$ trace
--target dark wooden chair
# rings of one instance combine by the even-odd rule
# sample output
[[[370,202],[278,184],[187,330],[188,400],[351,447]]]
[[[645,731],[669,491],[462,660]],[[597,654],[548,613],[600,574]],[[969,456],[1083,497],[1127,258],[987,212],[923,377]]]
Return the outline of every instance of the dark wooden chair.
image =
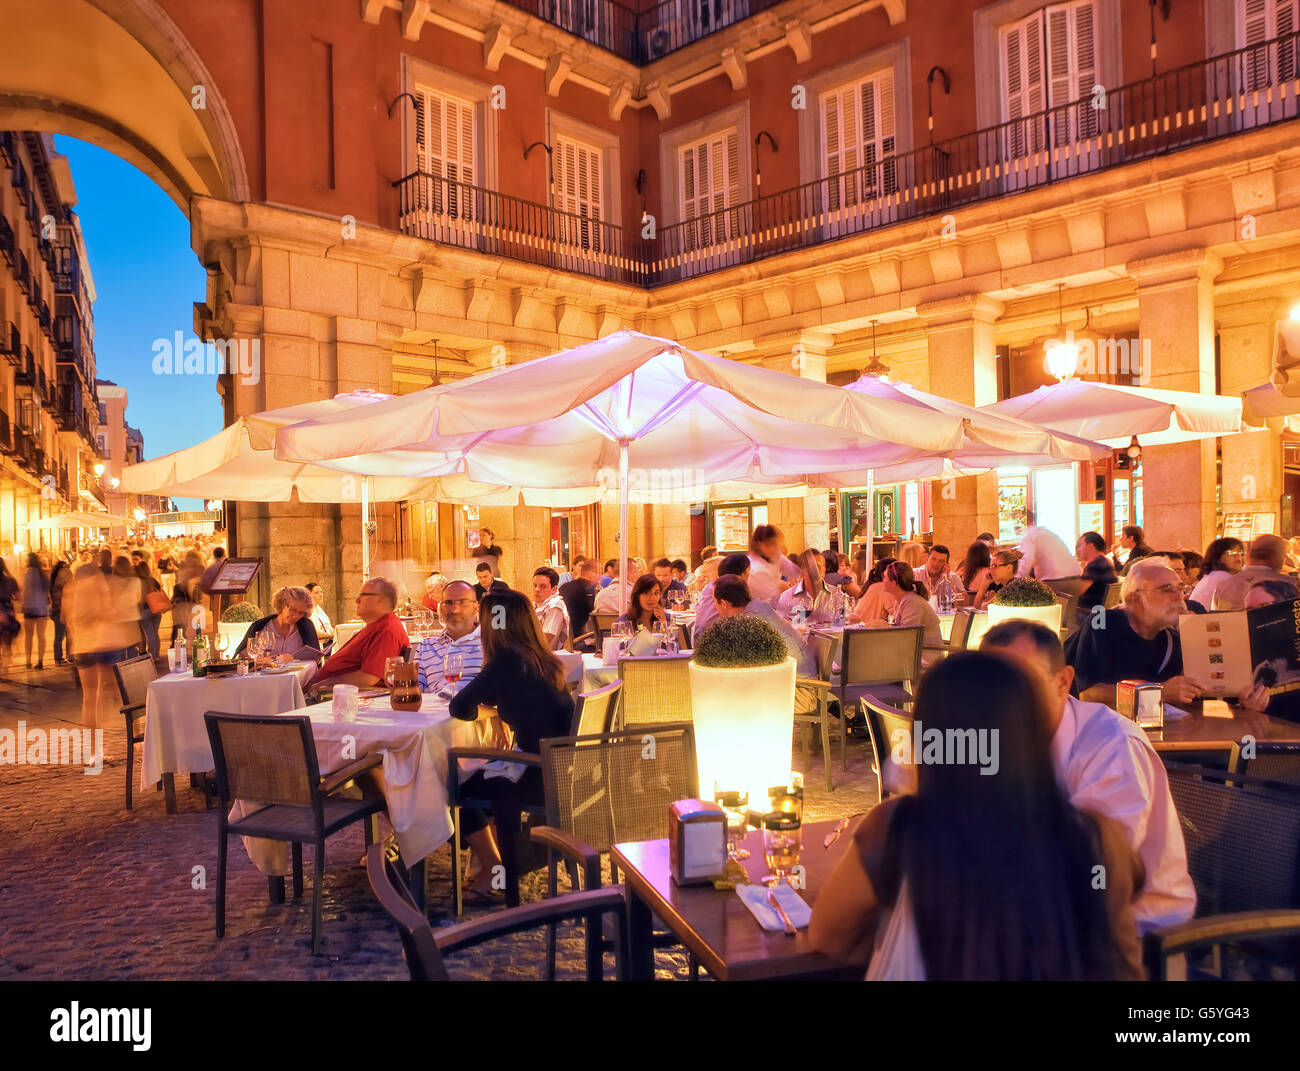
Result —
[[[699,792],[693,725],[679,724],[637,725],[636,730],[543,740],[541,762],[546,799],[546,825],[532,829],[532,838],[548,847],[548,896],[558,893],[558,863],[563,859],[577,875],[583,890],[596,890],[602,886],[602,858],[615,843],[660,839],[669,835],[669,806],[677,800],[695,798]],[[554,976],[555,933],[548,934],[548,979]],[[588,964],[599,962],[601,949],[588,935]],[[647,751],[646,738],[652,738],[654,747]],[[618,882],[618,875],[611,871],[611,881]]]
[[[134,746],[144,740],[143,732],[137,730],[145,718],[148,685],[159,676],[156,662],[147,654],[113,664],[113,669],[122,702],[121,712],[125,720],[127,757],[125,792],[125,808],[130,811],[133,807]]]
[[[411,981],[450,981],[443,955],[475,947],[496,938],[569,919],[581,919],[589,932],[600,930],[604,916],[613,915],[620,935],[625,932],[626,898],[622,887],[611,887],[572,894],[495,913],[480,919],[434,930],[412,896],[401,864],[386,860],[382,845],[372,844],[367,848],[366,863],[370,884],[384,910],[398,927]],[[626,976],[626,956],[621,937],[616,944],[616,976],[620,981]],[[603,980],[603,959],[587,963],[587,981]]]
[[[1197,917],[1185,923],[1163,927],[1145,936],[1144,954],[1150,975],[1157,980],[1221,977],[1220,945],[1250,942],[1249,951],[1259,953],[1258,941],[1290,942],[1290,957],[1294,956],[1300,934],[1300,793],[1283,783],[1208,768],[1168,763],[1170,789],[1184,834],[1189,871],[1197,892]],[[1210,967],[1191,967],[1187,961],[1189,952],[1208,948],[1213,951]]]
[[[375,814],[385,809],[382,799],[341,799],[332,795],[360,774],[383,763],[381,754],[367,755],[324,779],[320,776],[310,719],[305,716],[268,716],[207,712],[204,716],[215,765],[219,801],[216,936],[224,937],[227,852],[229,836],[248,836],[288,841],[292,844],[294,897],[301,897],[303,889],[302,844],[309,841],[315,846],[311,944],[313,956],[320,954],[320,914],[326,838],[356,822],[364,821],[367,846],[375,839]],[[233,801],[243,801],[248,813],[234,821],[228,817]]]
[[[864,697],[861,701],[861,710],[865,718],[875,757],[874,771],[877,777],[878,803],[894,794],[885,787],[885,772],[891,755],[893,735],[896,731],[903,731],[910,736],[914,719],[911,714],[870,697]]]

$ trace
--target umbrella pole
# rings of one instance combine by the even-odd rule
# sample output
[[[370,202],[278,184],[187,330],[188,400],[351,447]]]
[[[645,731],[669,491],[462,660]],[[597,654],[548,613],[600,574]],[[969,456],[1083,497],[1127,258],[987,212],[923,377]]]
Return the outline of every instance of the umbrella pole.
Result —
[[[620,582],[624,585],[623,591],[627,590],[626,566],[628,555],[628,520],[629,474],[628,440],[620,439],[618,444],[619,452],[619,567]]]
[[[874,565],[874,470],[868,470],[867,491],[867,506],[866,515],[867,521],[866,573],[869,574]]]
[[[370,477],[363,477],[361,485],[361,501],[362,511],[361,515],[363,568],[362,573],[362,585],[368,579],[370,554],[369,545],[369,527],[368,522],[370,481]]]

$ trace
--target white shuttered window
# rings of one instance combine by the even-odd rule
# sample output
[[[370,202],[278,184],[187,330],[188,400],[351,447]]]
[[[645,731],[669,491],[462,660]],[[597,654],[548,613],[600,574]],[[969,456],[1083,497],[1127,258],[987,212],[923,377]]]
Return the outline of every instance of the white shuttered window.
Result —
[[[471,219],[472,192],[464,187],[475,185],[479,170],[477,155],[476,109],[473,102],[450,95],[428,86],[416,84],[414,92],[416,120],[416,162],[418,170],[435,178],[417,183],[421,203],[418,207],[459,218]]]
[[[686,224],[686,249],[704,248],[739,237],[738,221],[733,210],[741,201],[741,182],[738,132],[734,129],[719,132],[680,148],[680,177],[683,205],[682,217]]]
[[[1051,108],[1051,124],[1056,145],[1096,135],[1101,114],[1092,107],[1094,88],[1098,83],[1098,24],[1096,0],[1075,0],[1069,3],[1048,6],[1019,21],[1002,26],[999,31],[1004,99],[1004,121],[1009,124],[1006,139],[1011,157],[1022,157],[1046,148],[1049,122],[1037,116]]]
[[[1296,33],[1300,28],[1300,0],[1238,0],[1239,47],[1251,49],[1244,57],[1246,90],[1251,91],[1297,77]],[[1265,43],[1279,39],[1275,45],[1263,47]]]
[[[602,247],[602,237],[598,224],[604,213],[604,162],[602,149],[562,136],[555,138],[555,180],[553,188],[553,205],[564,214],[560,219],[560,241],[562,245],[579,248],[585,251],[600,252]]]
[[[893,70],[887,69],[869,77],[824,93],[821,98],[822,142],[824,149],[824,173],[828,181],[828,208],[833,211],[897,192],[896,153],[896,117]]]

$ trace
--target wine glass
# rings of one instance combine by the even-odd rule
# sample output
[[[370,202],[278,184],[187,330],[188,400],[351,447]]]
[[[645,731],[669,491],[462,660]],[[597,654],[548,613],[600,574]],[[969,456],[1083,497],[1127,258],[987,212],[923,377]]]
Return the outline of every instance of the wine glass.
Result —
[[[403,659],[399,656],[391,656],[385,659],[384,678],[385,682],[390,689],[394,688],[396,681],[396,668],[403,663]]]
[[[763,820],[763,831],[765,860],[771,873],[762,879],[765,885],[788,883],[790,875],[799,864],[802,842],[801,820],[797,815],[787,812],[774,812],[765,816]]]
[[[445,656],[443,663],[443,674],[444,680],[449,687],[456,685],[461,678],[464,668],[464,656],[460,652],[452,651]]]
[[[738,860],[749,858],[751,854],[741,843],[748,833],[748,793],[723,789],[715,782],[714,801],[723,808],[726,815],[727,849],[729,859]]]
[[[620,654],[625,652],[629,643],[635,632],[631,622],[621,619],[614,622],[610,630],[610,636],[618,641]]]

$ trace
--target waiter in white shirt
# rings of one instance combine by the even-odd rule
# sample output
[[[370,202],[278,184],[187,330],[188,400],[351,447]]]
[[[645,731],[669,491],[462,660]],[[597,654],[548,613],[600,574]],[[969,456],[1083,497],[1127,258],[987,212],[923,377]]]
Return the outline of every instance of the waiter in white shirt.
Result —
[[[1072,578],[1080,576],[1080,567],[1073,553],[1057,535],[1049,530],[1037,526],[1034,511],[1026,511],[1027,527],[1017,548],[1022,554],[1018,572],[1019,576],[1032,576],[1041,580]]]
[[[1139,934],[1192,919],[1196,906],[1196,892],[1188,871],[1186,848],[1164,765],[1140,727],[1103,704],[1083,702],[1070,696],[1074,670],[1066,664],[1058,636],[1039,622],[1018,619],[1000,623],[985,633],[979,649],[1008,655],[1047,684],[1053,701],[1050,709],[1051,751],[1057,780],[1075,807],[1104,814],[1122,825],[1145,867],[1146,880],[1134,908]]]

